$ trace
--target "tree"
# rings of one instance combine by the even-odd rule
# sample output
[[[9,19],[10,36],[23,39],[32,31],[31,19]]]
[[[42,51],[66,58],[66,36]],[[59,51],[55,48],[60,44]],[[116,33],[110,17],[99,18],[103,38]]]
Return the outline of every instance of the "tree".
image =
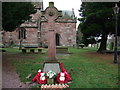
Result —
[[[93,40],[92,39],[96,37],[100,37],[101,35],[101,42],[100,46],[98,50],[98,52],[100,52],[104,50],[106,50],[106,45],[107,37],[109,33],[114,33],[115,22],[114,11],[113,13],[113,8],[115,5],[115,3],[109,2],[101,2],[97,3],[99,2],[94,3],[96,2],[92,3],[94,2],[88,3],[86,2],[82,3],[82,5],[79,11],[82,13],[80,15],[83,17],[78,20],[81,22],[79,26],[81,31],[83,34],[84,39],[86,39],[85,41],[89,40],[87,41],[89,41],[92,40],[92,43],[95,40]]]
[[[3,2],[2,5],[2,26],[3,30],[8,31],[13,31],[19,26],[27,20],[29,20],[31,18],[30,14],[32,14],[36,12],[35,8],[31,2]]]
[[[75,31],[77,32],[76,37],[76,43],[79,44],[83,43],[83,41],[81,40],[83,40],[82,37],[83,39],[83,35],[80,30]],[[79,25],[78,28],[79,30]]]

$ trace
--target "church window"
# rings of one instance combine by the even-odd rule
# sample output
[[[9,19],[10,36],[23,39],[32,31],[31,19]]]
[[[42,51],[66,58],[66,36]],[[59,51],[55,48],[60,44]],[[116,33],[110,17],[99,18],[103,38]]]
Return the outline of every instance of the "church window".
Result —
[[[19,31],[19,39],[26,39],[26,29],[24,28],[20,28]]]
[[[56,33],[56,46],[60,46],[60,34]]]

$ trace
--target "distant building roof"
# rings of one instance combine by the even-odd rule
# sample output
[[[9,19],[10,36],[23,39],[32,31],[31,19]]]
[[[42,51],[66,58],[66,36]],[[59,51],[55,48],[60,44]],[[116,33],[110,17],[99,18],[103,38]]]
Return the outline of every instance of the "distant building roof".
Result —
[[[66,19],[74,19],[75,17],[74,12],[69,10],[62,10],[62,14],[63,16],[62,17]]]

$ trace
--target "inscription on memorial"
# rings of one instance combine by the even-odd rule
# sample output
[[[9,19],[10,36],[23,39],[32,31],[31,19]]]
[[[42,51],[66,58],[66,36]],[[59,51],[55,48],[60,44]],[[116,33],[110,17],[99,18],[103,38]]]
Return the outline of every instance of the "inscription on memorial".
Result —
[[[43,71],[46,72],[50,71],[50,70],[55,72],[56,73],[60,73],[59,63],[45,63]]]

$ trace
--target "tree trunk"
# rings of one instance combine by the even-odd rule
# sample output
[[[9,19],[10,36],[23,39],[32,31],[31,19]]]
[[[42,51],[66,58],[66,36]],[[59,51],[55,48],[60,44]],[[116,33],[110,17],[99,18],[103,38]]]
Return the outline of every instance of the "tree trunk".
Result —
[[[102,34],[102,37],[100,46],[97,52],[101,52],[105,50],[106,50],[107,39],[107,35],[106,34]]]

